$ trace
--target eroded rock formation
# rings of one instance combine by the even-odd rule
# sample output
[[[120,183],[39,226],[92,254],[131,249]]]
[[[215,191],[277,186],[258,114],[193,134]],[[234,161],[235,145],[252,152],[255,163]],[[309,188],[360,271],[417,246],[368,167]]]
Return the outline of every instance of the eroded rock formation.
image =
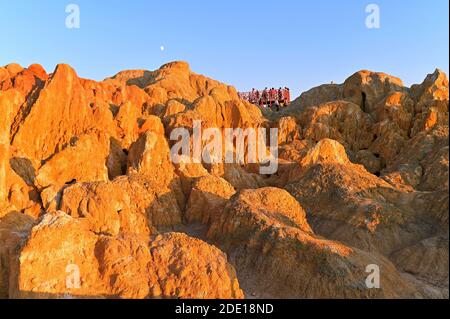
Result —
[[[194,73],[186,62],[172,62],[155,71],[137,70],[125,71],[99,82],[80,78],[69,65],[58,65],[50,75],[38,64],[25,68],[14,63],[0,68],[0,298],[314,298],[448,298],[448,201],[449,195],[448,78],[440,69],[427,76],[423,83],[407,88],[398,78],[382,73],[360,70],[342,84],[324,85],[304,93],[287,108],[278,113],[265,112],[241,99],[233,87]],[[201,121],[201,129],[217,128],[222,136],[225,128],[278,128],[279,170],[270,176],[259,174],[258,164],[245,162],[237,164],[172,161],[170,149],[175,142],[170,137],[173,128],[185,128],[192,134],[195,121]],[[380,270],[380,289],[369,287],[366,283],[372,265]]]

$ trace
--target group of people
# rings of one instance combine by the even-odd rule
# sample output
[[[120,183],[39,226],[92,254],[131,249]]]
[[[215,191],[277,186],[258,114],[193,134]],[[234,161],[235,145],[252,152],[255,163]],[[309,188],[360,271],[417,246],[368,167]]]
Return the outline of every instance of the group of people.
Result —
[[[253,104],[258,105],[263,108],[268,107],[274,110],[279,111],[281,107],[285,107],[289,105],[291,101],[290,90],[286,86],[283,90],[281,87],[278,89],[273,88],[269,89],[266,87],[263,91],[259,91],[253,88],[252,91],[247,93],[240,93],[241,98],[246,100]]]

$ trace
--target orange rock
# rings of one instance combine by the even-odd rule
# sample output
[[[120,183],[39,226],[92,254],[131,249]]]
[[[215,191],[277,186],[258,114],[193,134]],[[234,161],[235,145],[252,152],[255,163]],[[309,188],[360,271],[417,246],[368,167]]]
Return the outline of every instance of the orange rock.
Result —
[[[169,145],[164,136],[147,130],[131,147],[128,157],[128,173],[136,172],[141,174],[150,175],[155,179],[166,185],[174,178],[174,167],[171,162]]]
[[[289,107],[290,110],[300,110],[334,101],[341,100],[343,99],[343,84],[324,84],[301,94],[301,96],[293,101]]]
[[[222,178],[210,176],[203,177],[200,177],[197,181],[193,183],[192,188],[187,206],[185,218],[189,224],[196,223],[209,224],[214,219],[219,217],[228,199],[235,193],[235,189],[227,182]]]
[[[449,177],[448,169],[449,165],[448,156],[448,125],[444,126],[438,125],[431,130],[422,132],[412,138],[395,159],[383,172],[383,178],[400,188],[405,187],[412,190],[416,189],[424,191],[449,190],[448,175]]]
[[[176,193],[145,175],[131,174],[133,175],[117,177],[113,182],[81,183],[66,187],[62,193],[59,207],[74,217],[88,220],[91,230],[98,233],[118,234],[116,233],[147,235],[155,233],[157,229],[169,229],[181,224],[182,218],[182,213],[177,198]]]
[[[156,116],[149,116],[144,119],[142,119],[142,125],[140,125],[139,129],[139,133],[140,135],[148,131],[151,131],[158,134],[163,135],[164,135],[165,132],[164,127],[160,118]]]
[[[291,173],[291,182],[285,187],[305,208],[311,219],[312,227],[317,233],[330,239],[341,241],[351,246],[368,251],[381,253],[386,256],[417,239],[430,234],[430,228],[418,226],[423,224],[414,195],[397,190],[384,180],[369,173],[360,165],[353,164],[338,157],[327,161],[319,161],[296,173]]]
[[[9,298],[100,298],[104,297],[141,299],[148,298],[241,298],[243,294],[239,286],[234,268],[227,262],[227,258],[220,250],[201,241],[182,234],[171,233],[159,236],[152,240],[149,247],[148,241],[136,236],[115,237],[107,236],[98,236],[91,232],[83,221],[74,219],[62,212],[45,215],[41,222],[33,228],[30,235],[18,252],[17,257],[10,258],[12,262],[12,268],[9,272],[10,279]],[[34,253],[39,248],[39,254]]]
[[[4,67],[0,67],[0,83],[5,81],[9,79],[9,74],[8,70]]]
[[[350,162],[348,158],[344,147],[336,141],[328,139],[324,139],[319,142],[315,147],[310,150],[302,161],[300,166],[306,167],[323,163],[349,164]]]
[[[409,97],[407,93],[403,92],[396,92],[389,95],[381,102],[376,106],[377,121],[381,122],[388,119],[391,122],[395,123],[399,128],[405,132],[405,135],[408,135],[410,131],[412,125],[412,121],[414,113],[414,101]]]
[[[172,62],[155,71],[138,70],[124,71],[100,82],[79,78],[71,67],[61,64],[50,75],[38,64],[24,68],[14,63],[0,69],[0,297],[51,298],[69,297],[118,298],[242,298],[244,289],[247,297],[324,298],[398,298],[411,297],[444,298],[448,295],[448,246],[441,243],[448,238],[449,207],[448,158],[448,78],[441,70],[428,75],[422,84],[406,89],[400,79],[381,73],[359,71],[341,84],[323,85],[306,92],[289,107],[277,112],[261,111],[258,107],[240,99],[235,88],[192,72],[186,62]],[[202,128],[273,128],[279,128],[279,171],[269,177],[259,174],[260,164],[246,163],[239,164],[171,163],[169,138],[172,129],[182,127],[192,131],[195,120],[202,121]],[[366,267],[373,264],[382,267],[381,289],[371,290],[365,286]],[[217,245],[220,249],[197,239],[170,231],[182,231]],[[73,288],[76,272],[80,274],[80,288]]]
[[[207,169],[203,165],[199,163],[191,163],[190,161],[186,161],[180,160],[180,163],[175,165],[176,169],[176,173],[180,178],[181,185],[183,192],[186,197],[190,197],[189,196],[192,189],[192,185],[198,178],[207,176],[209,173]]]
[[[305,210],[285,190],[270,188],[265,189],[242,191],[231,199],[220,218],[213,223],[207,236],[219,244],[235,262],[241,285],[248,295],[261,298],[350,298],[354,297],[363,298],[413,296],[415,289],[399,276],[392,264],[383,257],[373,256],[359,250],[351,248],[339,243],[323,239],[313,234],[306,220]],[[384,270],[382,289],[367,289],[364,284],[366,267],[371,264],[380,265]]]
[[[130,103],[131,102],[126,102],[124,105],[120,106],[117,114],[114,119],[117,123],[118,129],[118,135],[122,143],[123,147],[128,149],[132,143],[138,138],[139,131],[138,124],[138,119],[139,113],[135,106]]]
[[[217,248],[199,240],[191,238],[183,234],[173,233],[157,236],[150,246],[150,250],[152,257],[152,268],[158,270],[154,272],[154,280],[151,285],[151,295],[155,297],[191,299],[193,298],[210,299],[214,298],[218,299],[229,298],[238,299],[243,298],[243,293],[240,288],[234,267],[228,263],[226,255]],[[174,260],[173,256],[178,256]]]
[[[69,145],[51,158],[38,170],[35,183],[41,190],[50,186],[61,186],[77,182],[100,181],[104,181],[108,180],[108,173],[106,165],[106,159],[109,153],[109,140],[102,134],[92,133],[92,134],[75,137],[71,140]]]
[[[238,164],[213,164],[211,168],[211,174],[214,176],[220,177],[224,179],[233,186],[236,190],[247,189],[254,189],[266,186],[267,181],[262,175],[255,173],[248,172],[245,168]]]
[[[448,106],[449,95],[448,84],[448,80],[447,76],[442,70],[436,69],[434,73],[428,74],[423,82],[419,85],[413,85],[411,88],[411,95],[416,102],[416,112],[423,112],[427,107],[428,109],[430,103],[434,103],[436,101],[447,101],[447,108]]]
[[[404,91],[405,89],[403,83],[400,79],[384,73],[373,72],[365,70],[356,73],[345,81],[343,89],[343,97],[360,106],[363,111],[367,113],[374,113],[376,104],[388,94],[398,91]]]
[[[300,127],[303,129],[303,138],[313,140],[317,142],[326,138],[332,139],[338,141],[350,150],[355,151],[368,148],[374,139],[374,135],[371,129],[373,122],[370,116],[361,111],[360,107],[355,104],[343,101],[331,102],[314,107],[309,108],[302,112],[298,115]]]
[[[166,107],[164,115],[165,117],[177,114],[181,112],[185,111],[186,107],[185,105],[181,103],[176,100],[169,100],[166,105]]]
[[[84,223],[73,219],[61,212],[53,214],[47,214],[38,225],[33,228],[27,240],[19,251],[18,257],[12,259],[12,265],[10,275],[9,298],[29,298],[33,299],[50,298],[61,298],[70,296],[87,297],[99,297],[107,293],[107,289],[100,279],[99,264],[94,252],[98,238],[94,233],[89,232]]]
[[[34,223],[33,218],[17,212],[10,212],[4,216],[0,215],[0,299],[9,298],[9,281],[11,269],[11,262],[14,258],[16,252],[24,238],[27,236]]]
[[[47,160],[54,154],[63,148],[75,136],[80,136],[91,126],[92,120],[92,111],[87,100],[83,93],[81,84],[74,70],[66,65],[59,65],[51,76],[47,81],[45,86],[40,93],[36,101],[13,137],[13,146],[20,150],[23,156],[37,163],[43,160]]]
[[[9,73],[10,77],[12,77],[19,73],[23,71],[23,67],[16,63],[13,63],[6,65],[5,68]]]
[[[6,206],[7,195],[8,195],[6,175],[9,158],[9,150],[10,140],[9,136],[11,124],[11,118],[9,105],[6,104],[2,93],[0,93],[0,207]]]
[[[35,75],[42,80],[46,80],[48,77],[48,76],[44,68],[39,64],[33,64],[29,66],[28,69],[30,71]]]
[[[301,129],[298,126],[294,117],[284,117],[279,120],[277,124],[278,132],[278,143],[281,144],[286,143],[290,143],[295,140],[300,138],[301,133]]]

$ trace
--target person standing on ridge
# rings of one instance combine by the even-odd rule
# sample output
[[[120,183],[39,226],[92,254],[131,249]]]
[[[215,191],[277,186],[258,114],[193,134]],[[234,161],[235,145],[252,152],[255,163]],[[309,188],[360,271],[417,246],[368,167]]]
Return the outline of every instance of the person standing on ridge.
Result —
[[[285,106],[284,104],[285,100],[284,102],[284,96],[282,88],[280,87],[277,92],[278,102],[280,106]]]
[[[267,104],[268,100],[268,89],[267,87],[263,90],[262,95],[262,104],[265,105]]]
[[[256,100],[255,97],[255,88],[252,88],[252,90],[250,94],[249,101],[250,103],[254,104]]]
[[[291,101],[290,92],[289,88],[285,87],[285,92],[284,90],[285,95],[284,99],[285,99],[286,106],[289,106]]]
[[[276,99],[276,93],[274,88],[271,88],[269,92],[270,107],[272,108],[273,105]]]
[[[256,104],[260,105],[261,107],[261,103],[260,94],[259,90],[256,90],[255,94]]]

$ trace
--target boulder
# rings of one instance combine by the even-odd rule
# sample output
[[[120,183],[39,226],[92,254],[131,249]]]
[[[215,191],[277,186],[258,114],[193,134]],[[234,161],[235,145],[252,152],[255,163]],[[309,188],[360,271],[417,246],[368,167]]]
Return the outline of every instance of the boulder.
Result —
[[[88,223],[90,230],[98,234],[108,234],[112,235],[129,234],[150,235],[156,233],[158,229],[172,228],[180,224],[182,220],[182,213],[177,201],[175,194],[162,188],[152,180],[143,176],[134,174],[129,176],[122,176],[117,178],[112,182],[84,183],[78,184],[65,188],[61,196],[61,203],[60,208],[73,217],[83,219]]]
[[[29,216],[16,212],[10,212],[4,215],[2,214],[0,209],[0,299],[4,299],[9,297],[9,282],[11,267],[10,262],[12,259],[21,243],[28,234],[34,223],[34,220]]]
[[[155,180],[164,180],[173,178],[174,168],[171,162],[170,151],[167,141],[163,135],[160,135],[151,131],[146,131],[131,147],[128,156],[128,172],[130,173],[134,172],[147,175],[151,175]]]
[[[36,186],[42,190],[50,186],[57,186],[61,187],[67,184],[71,184],[77,182],[102,181],[108,181],[108,171],[106,163],[109,152],[109,141],[106,136],[100,133],[93,133],[72,138],[69,145],[51,158],[38,170],[35,181]]]
[[[212,224],[207,237],[216,242],[228,253],[238,272],[241,285],[248,295],[261,298],[363,298],[413,296],[415,292],[414,288],[401,278],[391,263],[382,257],[368,254],[359,250],[348,247],[342,244],[321,238],[313,234],[307,222],[305,212],[298,202],[284,190],[272,188],[242,191],[235,195],[226,206],[222,215]],[[383,270],[381,289],[368,289],[365,285],[366,267],[372,264],[379,265]]]
[[[155,269],[152,283],[151,292],[155,297],[159,297],[189,299],[240,299],[244,297],[242,290],[241,291],[235,269],[227,260],[227,256],[217,248],[198,239],[191,238],[184,234],[174,233],[161,235],[156,237],[154,241],[150,244],[150,251],[152,258],[151,267]],[[174,260],[173,256],[178,256]]]
[[[290,110],[300,110],[334,101],[341,100],[343,99],[343,84],[326,84],[313,88],[301,94],[300,97],[294,100],[289,107]]]
[[[81,220],[74,219],[62,212],[45,215],[41,222],[31,230],[31,234],[21,247],[16,256],[11,257],[12,268],[9,274],[10,278],[9,297],[14,298],[128,298],[132,299],[155,298],[242,298],[243,294],[239,286],[234,268],[229,264],[225,255],[218,249],[206,243],[183,234],[171,233],[158,236],[149,242],[138,236],[116,237],[97,235],[89,231],[87,225]],[[34,253],[38,247],[40,254]]]
[[[316,146],[305,156],[305,163],[310,163],[291,173],[291,178],[286,188],[301,204],[307,211],[311,225],[318,234],[330,239],[340,241],[357,248],[372,252],[376,252],[389,256],[392,252],[432,234],[433,224],[431,219],[427,224],[418,216],[426,211],[418,208],[414,193],[405,193],[396,189],[381,178],[371,174],[361,165],[352,164],[345,155],[342,145],[340,151],[334,153],[342,156],[327,157],[326,148]],[[325,158],[316,162],[307,160],[309,158]]]
[[[280,145],[286,143],[290,143],[297,139],[300,139],[301,134],[301,130],[298,126],[294,117],[282,117],[277,123],[276,129],[277,127],[278,131],[278,144]]]
[[[185,218],[187,223],[191,224],[194,223],[208,224],[216,218],[218,218],[222,212],[225,205],[230,197],[235,194],[235,189],[228,182],[221,178],[208,175],[208,176],[201,177],[193,183],[192,188],[186,210]]]
[[[411,274],[424,281],[433,285],[441,288],[443,293],[448,296],[449,278],[448,266],[449,256],[449,242],[448,234],[443,234],[441,235],[425,239],[414,245],[403,249],[393,255],[392,259],[399,269],[403,272]]]
[[[99,263],[94,253],[97,241],[97,237],[94,233],[90,232],[84,223],[75,220],[61,212],[53,214],[47,214],[38,225],[33,228],[15,256],[11,257],[11,262],[9,297],[14,298],[40,299],[45,298],[62,298],[70,296],[89,297],[99,297],[107,293],[107,289],[100,279],[99,268]]]
[[[400,79],[384,73],[363,70],[354,74],[344,82],[343,91],[343,97],[348,100],[360,106],[362,111],[368,113],[373,113],[376,109],[376,105],[387,95],[394,92],[400,92],[405,90],[403,83]]]
[[[366,149],[370,146],[374,139],[374,135],[371,129],[373,124],[371,117],[361,111],[360,107],[353,103],[342,101],[336,101],[309,108],[299,114],[299,124],[302,129],[302,134],[303,138],[312,140],[317,142],[326,138],[333,139],[340,142],[348,149],[356,152],[362,149]]]
[[[69,144],[71,139],[75,136],[83,135],[92,125],[92,111],[84,93],[81,83],[74,70],[69,65],[58,65],[51,77],[47,80],[45,86],[41,91],[38,97],[27,115],[23,120],[16,133],[12,138],[12,145],[19,150],[22,156],[30,159],[35,163],[40,164],[40,161],[47,160],[54,154],[63,149],[65,145]]]

